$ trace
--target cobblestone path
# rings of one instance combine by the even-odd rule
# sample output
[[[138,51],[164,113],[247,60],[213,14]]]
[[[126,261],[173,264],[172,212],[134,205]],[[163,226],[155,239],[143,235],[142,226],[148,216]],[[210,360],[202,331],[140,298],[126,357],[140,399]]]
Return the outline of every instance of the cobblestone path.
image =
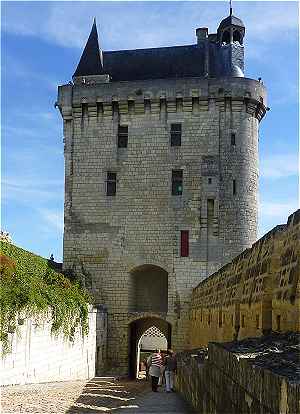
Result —
[[[144,414],[153,413],[169,414],[173,413],[180,414],[184,414],[191,413],[182,399],[175,393],[166,393],[161,390],[155,394],[150,391],[150,384],[144,381],[116,381],[112,378],[103,378],[98,377],[86,382],[84,381],[62,382],[5,387],[2,392],[1,403],[1,414],[31,413],[64,414],[98,414],[102,413],[131,414]]]

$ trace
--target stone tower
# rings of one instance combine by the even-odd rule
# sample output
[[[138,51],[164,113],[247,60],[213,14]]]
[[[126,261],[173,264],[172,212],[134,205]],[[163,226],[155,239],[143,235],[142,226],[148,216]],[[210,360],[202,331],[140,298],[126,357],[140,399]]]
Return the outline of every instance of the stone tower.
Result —
[[[101,51],[95,22],[71,83],[59,87],[58,104],[64,123],[65,161],[65,200],[64,269],[72,269],[82,275],[97,304],[105,304],[108,312],[108,339],[107,372],[124,373],[135,370],[137,344],[142,334],[153,325],[164,333],[170,345],[177,351],[187,346],[186,339],[187,313],[192,289],[202,280],[256,241],[258,182],[258,126],[266,111],[266,92],[262,83],[244,77],[244,48],[243,43],[245,28],[241,20],[231,15],[220,23],[216,34],[208,34],[208,28],[196,29],[197,42],[192,45],[132,50]]]

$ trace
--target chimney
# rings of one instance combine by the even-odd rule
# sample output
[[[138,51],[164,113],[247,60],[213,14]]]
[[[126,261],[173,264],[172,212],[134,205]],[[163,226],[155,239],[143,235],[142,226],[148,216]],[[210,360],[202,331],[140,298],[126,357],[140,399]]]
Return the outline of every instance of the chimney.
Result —
[[[197,28],[196,30],[197,44],[199,44],[201,42],[206,40],[208,36],[208,28],[204,27],[202,28]]]

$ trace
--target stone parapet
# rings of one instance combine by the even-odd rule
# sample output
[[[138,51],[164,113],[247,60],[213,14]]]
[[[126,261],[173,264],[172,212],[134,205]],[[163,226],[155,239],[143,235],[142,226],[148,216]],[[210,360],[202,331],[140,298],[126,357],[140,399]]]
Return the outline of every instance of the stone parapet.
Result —
[[[181,353],[177,355],[178,363],[176,386],[178,390],[193,406],[199,414],[239,414],[243,413],[252,414],[262,413],[275,414],[279,413],[284,414],[298,412],[300,385],[299,376],[295,370],[293,378],[286,376],[282,366],[282,374],[274,373],[266,361],[266,366],[255,366],[255,357],[261,353],[261,345],[252,340],[250,355],[245,353],[239,356],[232,350],[226,349],[226,344],[209,343],[208,353],[201,349]],[[280,335],[274,339],[273,349],[281,340]],[[270,348],[268,356],[271,363],[274,357]],[[291,346],[297,344],[297,338],[293,337],[296,341],[291,340]]]
[[[246,250],[225,266],[197,286],[193,291],[190,312],[190,347],[205,346],[211,341],[223,341],[261,335],[272,330],[281,332],[292,331],[300,331],[300,265],[299,261],[300,253],[300,210],[290,216],[286,225],[277,226],[254,244],[251,248]]]

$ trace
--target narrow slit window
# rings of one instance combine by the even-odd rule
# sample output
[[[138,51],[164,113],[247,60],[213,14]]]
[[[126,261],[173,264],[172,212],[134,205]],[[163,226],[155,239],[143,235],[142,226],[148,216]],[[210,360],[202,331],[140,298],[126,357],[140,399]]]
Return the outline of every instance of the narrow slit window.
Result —
[[[279,315],[276,316],[277,327],[277,331],[280,331],[281,329],[281,316]]]
[[[235,178],[232,182],[232,191],[233,195],[236,195],[236,182]]]
[[[182,195],[183,189],[183,170],[173,170],[172,173],[172,195]]]
[[[257,313],[256,318],[256,329],[259,329],[259,316]]]
[[[128,142],[128,126],[123,126],[119,125],[118,130],[118,148],[127,148]]]
[[[180,253],[181,257],[188,257],[189,255],[189,231],[183,230],[185,231],[181,231],[181,236]]]
[[[181,124],[177,123],[175,124],[171,124],[171,146],[181,146],[181,135],[182,131]]]
[[[234,146],[236,145],[236,134],[235,133],[231,133],[231,145]]]
[[[245,315],[242,315],[242,320],[241,325],[243,329],[245,326]]]
[[[112,172],[107,172],[107,185],[106,192],[107,196],[115,196],[116,194],[116,173]]]

